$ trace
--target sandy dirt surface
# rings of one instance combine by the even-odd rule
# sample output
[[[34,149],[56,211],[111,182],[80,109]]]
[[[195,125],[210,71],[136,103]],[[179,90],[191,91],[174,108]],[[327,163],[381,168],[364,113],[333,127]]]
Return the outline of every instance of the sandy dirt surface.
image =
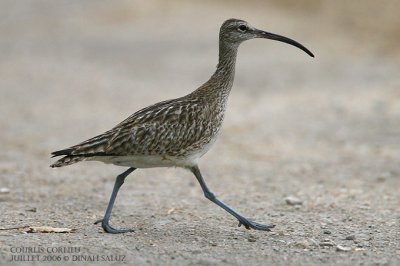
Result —
[[[400,265],[400,96],[399,53],[391,43],[392,33],[385,25],[351,20],[354,8],[341,12],[328,6],[313,6],[314,1],[309,1],[310,10],[275,3],[225,1],[196,4],[153,2],[143,5],[136,1],[2,1],[0,25],[0,227],[37,226],[65,227],[77,230],[72,233],[26,233],[22,230],[0,231],[0,265],[65,265],[84,265],[83,260],[105,261],[116,266],[119,259],[130,265]],[[193,175],[183,169],[158,169],[138,170],[129,176],[118,196],[111,221],[114,226],[136,228],[136,232],[119,235],[106,234],[93,222],[103,216],[116,175],[124,168],[93,162],[86,162],[59,169],[51,169],[50,152],[70,146],[111,128],[133,112],[155,102],[184,95],[203,83],[214,71],[217,60],[217,37],[220,24],[230,16],[245,19],[257,27],[297,39],[316,54],[315,60],[291,46],[270,41],[254,40],[243,44],[239,51],[236,80],[232,91],[222,134],[213,149],[203,157],[200,167],[210,187],[217,196],[250,218],[277,226],[269,233],[238,228],[236,219],[205,199]],[[367,10],[384,19],[389,17],[371,5]],[[287,204],[286,197],[295,197],[299,204]],[[35,259],[56,261],[9,261]]]

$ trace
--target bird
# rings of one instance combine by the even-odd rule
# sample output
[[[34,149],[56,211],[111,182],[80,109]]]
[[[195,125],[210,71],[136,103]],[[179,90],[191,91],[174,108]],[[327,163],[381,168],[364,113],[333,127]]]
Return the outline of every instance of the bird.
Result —
[[[114,234],[131,232],[135,229],[117,228],[112,227],[109,222],[116,197],[127,176],[137,169],[161,167],[177,167],[189,170],[196,178],[206,198],[220,207],[236,218],[239,222],[238,227],[242,225],[247,229],[269,231],[276,225],[270,224],[261,224],[245,217],[219,199],[215,195],[208,187],[200,171],[198,164],[199,160],[214,144],[221,130],[227,105],[227,100],[234,82],[236,60],[239,45],[245,41],[256,38],[273,40],[283,42],[299,48],[313,58],[314,54],[296,40],[255,28],[244,20],[232,18],[224,21],[220,28],[219,35],[219,60],[215,71],[208,81],[195,90],[185,96],[153,104],[134,113],[111,129],[101,134],[68,148],[56,151],[51,153],[52,157],[63,156],[49,166],[53,168],[66,166],[83,161],[96,161],[129,168],[116,177],[113,189],[103,218],[94,223],[100,223],[105,232]]]

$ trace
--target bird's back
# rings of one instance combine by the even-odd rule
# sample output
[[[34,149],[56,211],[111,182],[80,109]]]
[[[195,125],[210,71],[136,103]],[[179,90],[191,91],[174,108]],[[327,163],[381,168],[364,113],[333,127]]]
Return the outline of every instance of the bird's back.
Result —
[[[141,167],[176,166],[181,160],[181,164],[190,164],[190,160],[195,160],[206,152],[215,140],[222,122],[223,115],[216,114],[220,109],[216,108],[211,100],[201,95],[191,94],[187,96],[171,100],[160,102],[140,110],[123,121],[109,131],[66,149],[51,153],[55,156],[66,155],[54,163],[51,167],[59,167],[75,163],[84,160],[94,160],[126,166]]]

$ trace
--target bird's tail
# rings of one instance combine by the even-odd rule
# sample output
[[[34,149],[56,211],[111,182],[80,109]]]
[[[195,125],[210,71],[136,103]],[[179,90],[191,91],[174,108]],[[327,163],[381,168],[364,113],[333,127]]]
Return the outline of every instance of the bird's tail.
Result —
[[[93,157],[104,156],[109,156],[116,155],[111,152],[106,150],[109,143],[115,133],[113,129],[102,134],[87,140],[79,144],[62,150],[56,151],[51,153],[52,157],[63,156],[63,157],[51,165],[52,168],[65,166],[73,164],[84,160],[93,159]]]
[[[88,158],[87,156],[81,155],[72,155],[72,153],[73,149],[69,148],[70,149],[66,149],[58,151],[52,152],[53,157],[65,155],[67,155],[58,160],[54,163],[49,166],[53,168],[57,167],[61,167],[73,164],[84,160]]]
[[[87,157],[79,156],[75,156],[71,155],[73,156],[66,156],[58,160],[54,163],[49,166],[52,167],[52,168],[65,166],[73,164],[83,160],[87,159]]]

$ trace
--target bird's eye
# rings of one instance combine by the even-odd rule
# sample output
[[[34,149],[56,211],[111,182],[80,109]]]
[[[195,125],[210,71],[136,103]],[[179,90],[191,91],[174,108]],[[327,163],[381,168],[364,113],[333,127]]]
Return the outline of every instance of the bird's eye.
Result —
[[[238,27],[238,29],[240,32],[244,32],[248,29],[246,25],[242,25]]]

